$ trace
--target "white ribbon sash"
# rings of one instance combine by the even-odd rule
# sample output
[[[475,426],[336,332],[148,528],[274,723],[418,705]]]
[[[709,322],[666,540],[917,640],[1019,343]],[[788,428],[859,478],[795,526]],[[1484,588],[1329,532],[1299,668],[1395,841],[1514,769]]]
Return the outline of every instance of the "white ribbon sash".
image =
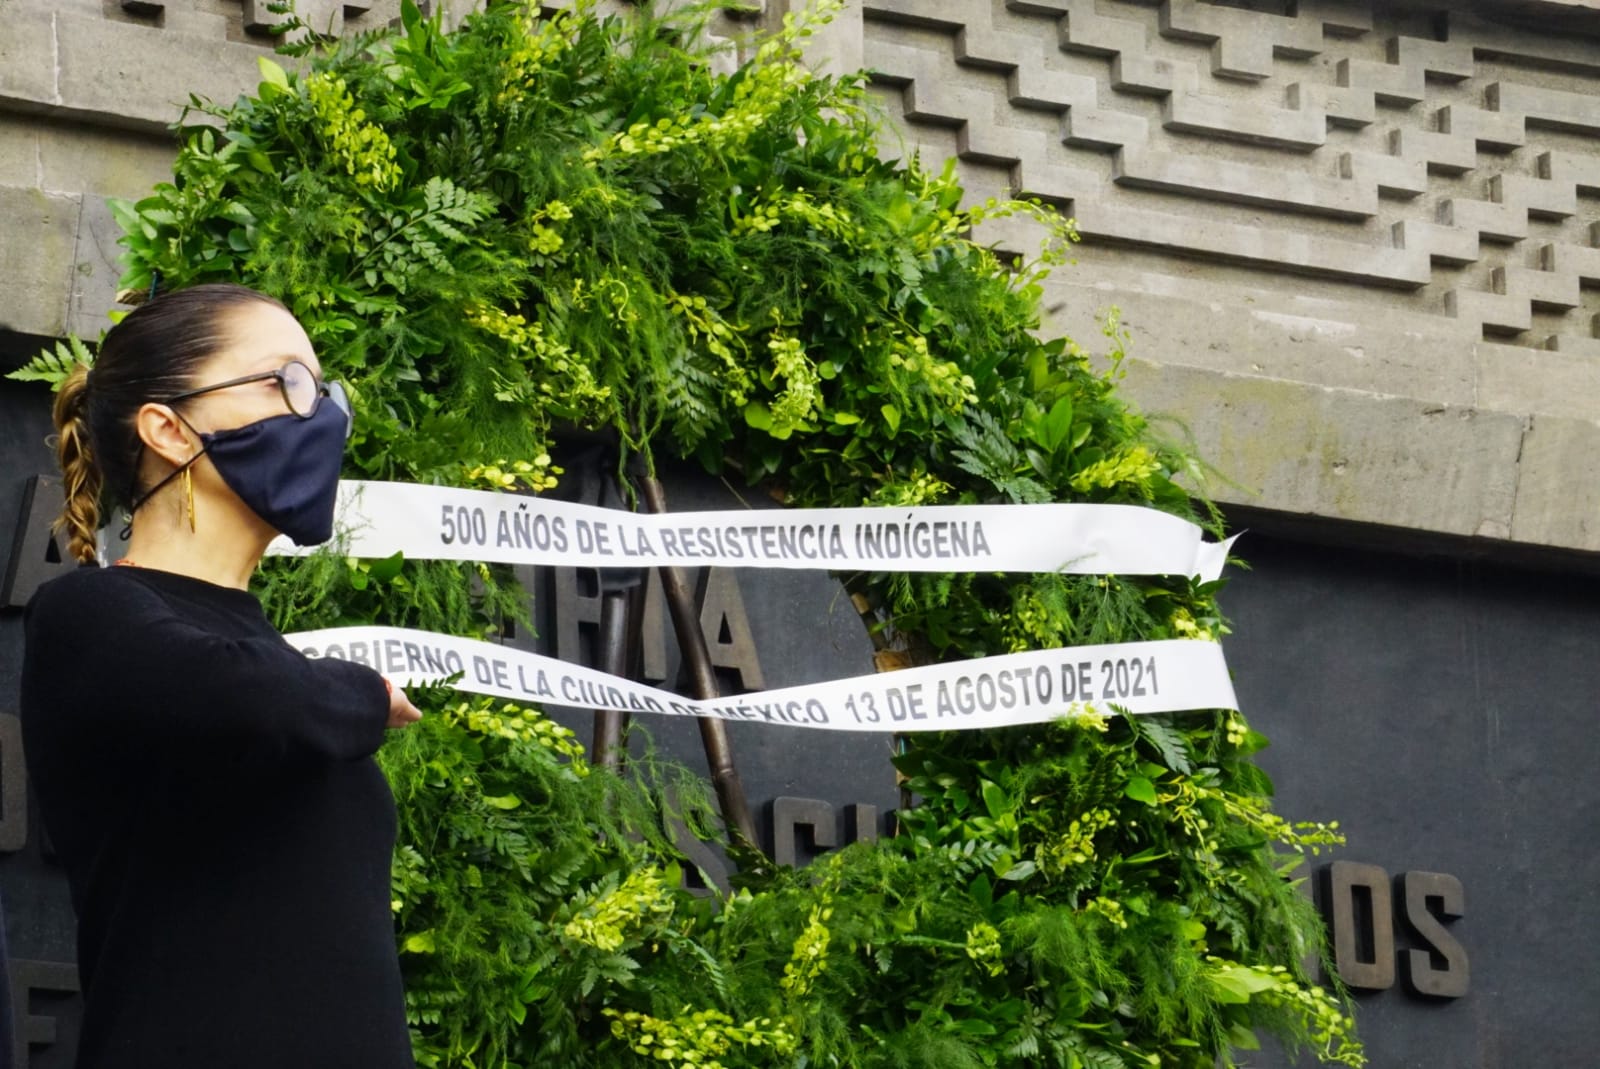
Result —
[[[401,553],[408,559],[457,560],[581,567],[715,566],[889,572],[992,572],[1199,576],[1204,582],[1219,578],[1232,542],[1207,543],[1198,525],[1149,507],[1096,504],[961,505],[886,508],[781,509],[640,514],[537,497],[420,484],[342,481],[337,527],[347,555],[379,559]],[[280,537],[268,552],[302,552]]]
[[[917,731],[964,730],[1042,723],[1091,709],[1104,714],[1115,708],[1134,715],[1208,709],[1234,709],[1238,707],[1220,645],[1200,640],[1167,640],[1074,647],[1000,655],[706,700],[693,699],[593,669],[488,642],[402,628],[357,626],[296,633],[284,637],[308,656],[338,658],[368,664],[399,685],[436,682],[459,673],[458,690],[527,702],[617,711],[714,718],[830,730],[903,733]]]

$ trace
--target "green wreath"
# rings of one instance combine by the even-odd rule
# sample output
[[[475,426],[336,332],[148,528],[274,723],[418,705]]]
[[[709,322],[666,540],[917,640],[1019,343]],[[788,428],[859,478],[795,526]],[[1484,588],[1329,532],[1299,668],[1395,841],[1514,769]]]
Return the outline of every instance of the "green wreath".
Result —
[[[1050,210],[1013,202],[966,207],[952,172],[884,158],[862,76],[822,77],[805,67],[800,46],[835,4],[788,21],[731,71],[697,42],[710,11],[604,19],[585,6],[545,19],[531,3],[497,3],[450,34],[407,0],[398,31],[300,47],[300,74],[263,60],[260,89],[228,107],[194,101],[172,183],[115,210],[126,232],[129,289],[237,279],[284,299],[309,332],[328,371],[352,384],[357,412],[348,476],[541,491],[559,484],[552,442],[565,427],[603,431],[639,458],[688,458],[810,506],[1069,501],[1136,503],[1196,518],[1175,477],[1198,474],[1195,459],[1158,437],[1115,393],[1122,338],[1112,319],[1104,371],[1072,340],[1038,338],[1040,283],[1075,236]],[[1267,1030],[1329,1062],[1363,1064],[1346,1003],[1306,975],[1325,938],[1292,873],[1304,854],[1339,840],[1328,825],[1290,825],[1269,810],[1270,781],[1249,759],[1266,741],[1233,712],[1142,718],[1086,716],[1043,727],[914,736],[896,763],[920,801],[891,839],[837,851],[803,872],[753,865],[736,894],[713,902],[682,892],[669,817],[718,835],[704,792],[680,773],[646,764],[627,777],[590,765],[570,734],[535,710],[427,693],[428,718],[382,753],[402,813],[394,895],[416,1047],[422,1066],[1214,1067]],[[964,575],[860,577],[883,631],[924,659],[1226,632],[1211,585],[1180,578]],[[527,597],[502,567],[325,556],[265,567],[259,590],[280,627],[368,622],[482,636],[523,615]],[[968,239],[976,223],[1008,214],[1038,221],[1047,239],[1039,259],[1014,264]],[[65,348],[31,369],[48,378],[74,356]]]

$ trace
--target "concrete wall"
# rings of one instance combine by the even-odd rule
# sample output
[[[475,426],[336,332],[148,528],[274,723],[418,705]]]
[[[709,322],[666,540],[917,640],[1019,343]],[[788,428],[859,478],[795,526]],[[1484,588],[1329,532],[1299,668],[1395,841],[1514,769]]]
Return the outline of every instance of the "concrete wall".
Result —
[[[1128,388],[1145,407],[1181,418],[1207,458],[1239,485],[1218,487],[1222,500],[1263,509],[1536,547],[1600,551],[1600,480],[1585,478],[1600,442],[1600,7],[1594,3],[1497,5],[1321,0],[1204,3],[1197,0],[862,0],[833,41],[840,63],[875,67],[874,87],[906,149],[935,162],[955,155],[973,196],[1036,196],[1078,220],[1078,262],[1050,287],[1056,327],[1094,342],[1097,314],[1118,305],[1132,338]],[[1027,249],[1029,233],[997,231],[989,236]]]
[[[260,0],[0,0],[0,328],[50,337],[74,331],[94,337],[104,328],[120,271],[116,261],[118,232],[105,205],[106,197],[138,198],[169,175],[175,143],[168,129],[192,94],[228,102],[258,82],[257,57],[270,54],[277,40],[263,33],[275,20]],[[299,7],[311,23],[339,32],[386,25],[398,10],[398,0],[359,4],[304,0]]]

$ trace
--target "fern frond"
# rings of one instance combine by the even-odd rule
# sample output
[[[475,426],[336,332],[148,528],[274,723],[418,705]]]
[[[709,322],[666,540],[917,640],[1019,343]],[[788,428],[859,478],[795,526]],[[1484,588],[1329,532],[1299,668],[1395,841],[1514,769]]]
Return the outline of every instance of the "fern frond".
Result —
[[[429,214],[442,216],[450,221],[464,225],[473,225],[483,220],[493,209],[493,200],[486,195],[460,188],[448,179],[435,175],[427,181],[423,190],[425,207]]]
[[[94,356],[80,338],[74,335],[57,342],[52,348],[44,350],[16,370],[7,374],[6,378],[18,381],[41,381],[50,384],[52,391],[56,390],[78,365],[93,367]]]
[[[717,405],[722,393],[722,384],[715,371],[707,368],[705,358],[693,350],[686,350],[681,359],[677,360],[662,384],[665,388],[666,416],[675,433],[687,448],[692,448],[704,439],[709,430],[719,422]]]
[[[1151,743],[1169,768],[1183,774],[1190,774],[1193,770],[1187,738],[1167,717],[1127,717],[1127,722],[1136,733]]]
[[[413,252],[435,270],[445,273],[450,273],[453,269],[450,262],[438,245],[428,238],[420,235],[411,236],[408,243]]]
[[[448,241],[464,244],[471,239],[452,223],[447,221],[442,213],[422,217],[420,221],[422,226],[437,236]]]
[[[989,411],[979,411],[955,429],[953,436],[958,446],[951,454],[960,469],[989,482],[1003,495],[1021,503],[1041,503],[1053,500],[1053,496],[1047,488],[1033,478],[1020,474],[1027,464],[1007,432]]]

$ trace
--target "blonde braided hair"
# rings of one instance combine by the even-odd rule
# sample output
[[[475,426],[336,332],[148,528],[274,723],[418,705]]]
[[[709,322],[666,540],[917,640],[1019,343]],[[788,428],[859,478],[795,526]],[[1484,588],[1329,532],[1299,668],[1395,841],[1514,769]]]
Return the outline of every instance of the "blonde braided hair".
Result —
[[[52,529],[68,534],[68,555],[82,563],[93,563],[97,558],[97,540],[104,476],[94,457],[88,420],[89,369],[80,363],[59,386],[53,410],[58,463],[64,479],[65,506]]]

